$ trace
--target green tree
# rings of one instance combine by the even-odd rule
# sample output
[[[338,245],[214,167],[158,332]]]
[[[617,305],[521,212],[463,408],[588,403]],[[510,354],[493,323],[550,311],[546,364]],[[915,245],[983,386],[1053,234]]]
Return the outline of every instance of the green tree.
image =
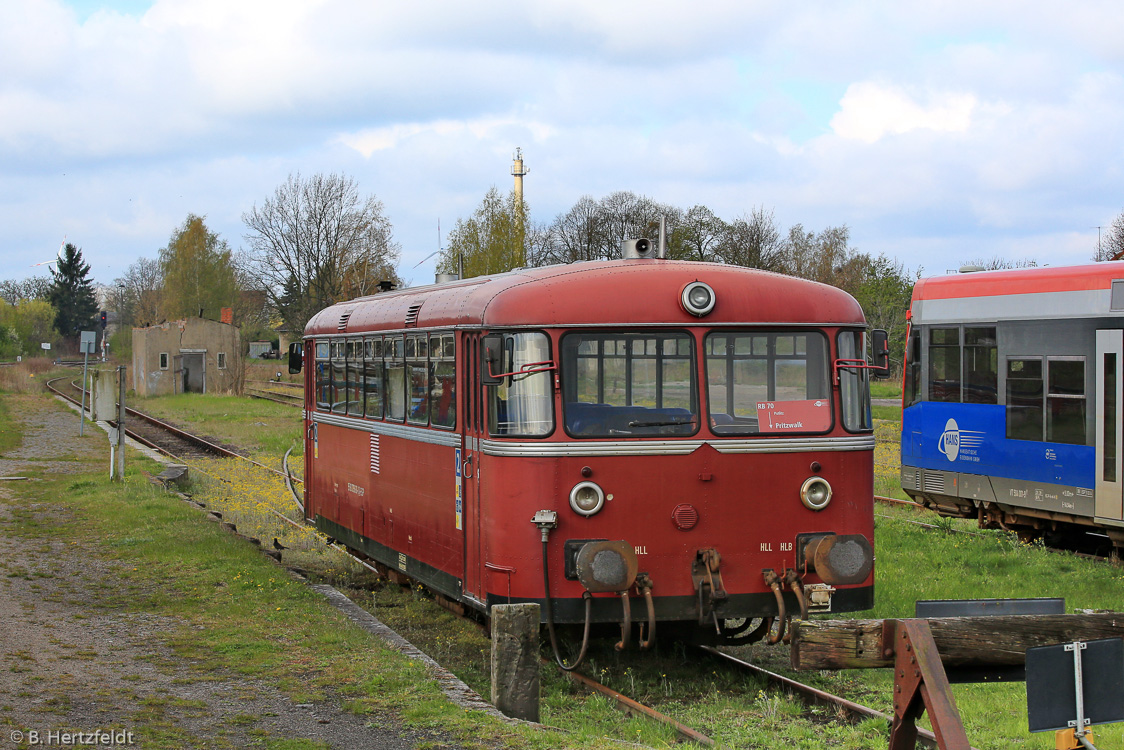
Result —
[[[54,328],[56,311],[45,299],[25,300],[17,305],[10,304],[0,299],[0,358],[9,359],[19,355],[32,355],[39,352],[41,343],[57,343],[58,335]]]
[[[873,258],[861,253],[859,261],[862,267],[861,280],[854,294],[872,327],[887,330],[890,341],[891,361],[900,366],[903,359],[905,342],[906,314],[910,305],[914,281],[904,270],[902,264],[883,255]]]
[[[48,300],[57,313],[54,323],[55,329],[65,338],[76,338],[82,330],[94,330],[95,317],[98,308],[92,281],[89,277],[90,265],[83,261],[81,250],[68,242],[64,248],[62,257],[57,262],[58,269],[51,269],[52,282],[48,294]]]
[[[493,185],[469,219],[458,219],[448,236],[447,245],[436,267],[443,273],[459,273],[463,262],[463,273],[465,278],[504,272],[527,265],[526,236],[526,205],[517,201],[514,191],[503,197]]]
[[[160,250],[160,266],[162,281],[163,312],[168,317],[200,316],[218,320],[223,307],[234,307],[239,294],[236,273],[228,243],[206,227],[204,218],[190,213],[183,224],[174,231],[167,246]]]

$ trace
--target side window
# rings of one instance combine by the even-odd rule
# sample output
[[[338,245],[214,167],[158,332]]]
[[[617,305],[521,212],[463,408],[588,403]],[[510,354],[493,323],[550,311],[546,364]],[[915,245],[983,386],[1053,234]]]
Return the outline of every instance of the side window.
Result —
[[[1048,373],[1046,440],[1050,442],[1086,445],[1085,357],[1052,357],[1047,359]]]
[[[383,340],[379,338],[365,340],[364,345],[364,368],[363,375],[364,405],[364,414],[369,418],[383,418],[383,378],[384,374],[383,357]]]
[[[164,370],[169,369],[169,355],[165,352],[161,352],[159,355],[159,369]]]
[[[840,383],[841,406],[844,428],[851,432],[868,431],[873,429],[871,409],[869,379],[869,369],[839,368],[838,375]],[[842,331],[837,335],[838,358],[846,360],[864,360],[867,347],[867,337],[864,331]]]
[[[551,370],[509,375],[502,384],[487,387],[488,430],[491,435],[536,437],[549,435],[553,430],[553,374]],[[516,373],[551,360],[550,341],[544,333],[531,332],[504,335],[504,371]]]
[[[404,422],[406,413],[406,394],[404,353],[405,349],[403,336],[384,338],[384,352],[386,404],[386,418]]]
[[[430,336],[429,354],[430,358],[429,397],[429,411],[431,424],[436,427],[453,428],[456,423],[456,380],[455,341],[453,333]]]
[[[346,413],[355,416],[362,416],[364,412],[363,391],[364,380],[363,373],[363,366],[364,342],[360,340],[347,340],[346,345],[347,377],[347,398]]]
[[[995,327],[979,328],[964,327],[963,379],[963,399],[965,403],[997,404],[998,368],[998,352],[996,340],[996,331]]]
[[[226,352],[217,352],[217,365],[218,369],[226,369]]]
[[[315,345],[316,407],[322,410],[330,410],[332,402],[331,389],[332,391],[331,366],[329,352],[329,343],[325,341],[318,341]]]
[[[960,386],[960,332],[958,327],[930,329],[929,358],[929,389],[928,400],[940,402],[957,402],[961,401]]]
[[[1043,359],[1035,357],[1008,357],[1006,363],[1006,432],[1009,439],[1042,441],[1044,437],[1043,427],[1044,421]]]
[[[921,352],[921,339],[919,330],[911,327],[906,346],[906,359],[903,377],[903,401],[905,406],[909,406],[921,400]]]
[[[428,336],[408,336],[405,341],[408,390],[407,421],[413,424],[424,425],[428,423],[428,366],[427,362],[428,342]]]
[[[347,371],[345,341],[335,340],[330,343],[331,351],[331,359],[332,399],[331,412],[339,414],[346,413],[347,399]]]

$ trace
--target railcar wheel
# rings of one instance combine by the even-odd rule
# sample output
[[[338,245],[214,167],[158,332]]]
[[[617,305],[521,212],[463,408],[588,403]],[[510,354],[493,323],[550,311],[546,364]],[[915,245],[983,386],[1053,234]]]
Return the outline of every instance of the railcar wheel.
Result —
[[[747,645],[761,640],[769,631],[773,623],[773,618],[739,618],[737,619],[725,619],[721,621],[720,627],[722,640],[728,645]]]

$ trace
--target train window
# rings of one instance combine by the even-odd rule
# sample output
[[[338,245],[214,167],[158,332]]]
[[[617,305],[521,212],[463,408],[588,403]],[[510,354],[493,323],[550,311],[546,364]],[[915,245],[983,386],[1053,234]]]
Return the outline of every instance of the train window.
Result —
[[[917,403],[921,398],[921,348],[919,331],[911,328],[907,339],[906,348],[905,370],[903,378],[903,403],[907,406]]]
[[[958,327],[930,329],[929,360],[929,400],[940,402],[957,402],[961,401],[960,386],[960,331]]]
[[[364,404],[363,395],[364,385],[363,358],[364,346],[362,340],[348,340],[346,344],[347,382],[346,413],[355,416],[364,416]]]
[[[963,377],[963,402],[968,403],[997,404],[998,376],[998,352],[996,340],[996,331],[995,327],[979,328],[964,327]]]
[[[842,419],[845,429],[853,432],[873,430],[871,411],[869,380],[869,370],[857,368],[839,368]],[[844,331],[839,333],[837,339],[838,355],[839,359],[864,360],[867,347],[865,331]]]
[[[406,411],[406,383],[405,379],[406,367],[404,359],[404,342],[401,336],[384,339],[384,350],[386,405],[386,418],[404,422]]]
[[[691,435],[698,431],[698,397],[693,365],[693,339],[686,332],[664,333],[571,333],[562,338],[562,360],[566,430],[570,435],[588,437],[674,435]]]
[[[1048,373],[1046,441],[1051,442],[1086,445],[1085,361],[1084,357],[1052,357],[1047,359]]]
[[[331,410],[332,402],[332,374],[329,356],[329,342],[317,342],[315,347],[316,357],[315,369],[316,403],[317,408],[323,410]]]
[[[427,337],[409,336],[406,340],[406,364],[408,387],[407,421],[414,424],[424,425],[428,423],[428,388]]]
[[[1041,358],[1022,358],[1008,357],[1006,367],[1006,436],[1010,439],[1042,441],[1044,437],[1043,427],[1044,421],[1044,395]]]
[[[832,420],[829,392],[829,365],[826,337],[820,333],[710,333],[705,340],[708,408],[712,431],[718,434],[753,434],[761,432],[824,432],[830,429]]]
[[[364,349],[365,356],[363,365],[364,415],[370,418],[381,418],[383,414],[383,386],[384,368],[382,358],[382,339],[370,339],[365,342]]]
[[[331,377],[332,381],[331,394],[331,411],[334,413],[346,413],[347,399],[347,373],[346,360],[341,358],[331,360]]]
[[[1103,446],[1102,481],[1114,483],[1117,481],[1117,463],[1116,459],[1117,435],[1117,407],[1116,388],[1118,375],[1117,370],[1117,354],[1109,352],[1105,352],[1103,360],[1103,391],[1101,395],[1104,415],[1102,422],[1103,431],[1102,436]]]
[[[504,378],[501,384],[488,387],[488,427],[490,435],[539,437],[549,435],[553,430],[552,394],[552,371],[540,371],[521,375],[514,375]],[[549,338],[544,334],[535,332],[504,334],[505,368],[508,372],[517,372],[527,366],[551,361]]]
[[[438,427],[453,428],[456,422],[456,379],[454,338],[452,334],[432,335],[429,341],[430,363],[429,394],[429,409],[431,425]]]

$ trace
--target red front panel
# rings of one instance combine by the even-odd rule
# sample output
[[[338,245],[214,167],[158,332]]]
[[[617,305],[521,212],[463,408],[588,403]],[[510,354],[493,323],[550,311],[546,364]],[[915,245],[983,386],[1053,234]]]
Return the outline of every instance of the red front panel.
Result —
[[[482,497],[483,511],[490,520],[485,530],[486,563],[516,571],[510,575],[513,598],[543,597],[540,533],[530,520],[540,508],[558,511],[558,525],[550,539],[552,597],[581,597],[582,585],[564,578],[562,549],[567,539],[624,539],[637,551],[640,571],[651,574],[657,596],[694,596],[691,566],[698,550],[714,546],[722,557],[722,577],[729,593],[768,593],[761,571],[769,567],[781,573],[796,566],[795,542],[798,534],[829,531],[841,534],[862,534],[873,541],[873,454],[870,450],[796,453],[723,454],[707,443],[689,455],[544,458],[488,457],[488,488]],[[573,512],[568,503],[569,490],[582,479],[585,468],[611,499],[595,516],[585,517]],[[827,509],[816,512],[802,505],[799,494],[802,482],[813,474],[812,462],[821,464],[819,475],[830,482],[835,492]],[[688,531],[678,528],[672,516],[677,506],[689,503],[698,513],[698,523]],[[507,596],[508,574],[490,570],[486,575],[488,594]],[[812,573],[807,582],[819,581]]]

